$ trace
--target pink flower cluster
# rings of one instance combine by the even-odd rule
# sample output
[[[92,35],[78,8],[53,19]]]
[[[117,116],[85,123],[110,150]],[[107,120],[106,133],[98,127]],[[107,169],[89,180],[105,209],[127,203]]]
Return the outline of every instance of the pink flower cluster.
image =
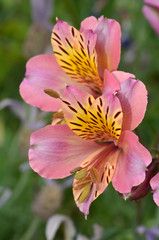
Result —
[[[20,86],[20,91],[21,95],[26,102],[45,111],[60,111],[56,114],[62,119],[61,124],[55,124],[55,120],[52,124],[40,129],[31,135],[29,155],[30,167],[43,177],[51,179],[64,178],[74,173],[73,193],[76,204],[86,217],[89,213],[90,204],[102,193],[110,182],[118,192],[125,194],[131,192],[132,187],[138,185],[144,181],[146,168],[151,162],[151,156],[149,152],[143,145],[139,143],[138,138],[132,131],[139,125],[143,118],[146,110],[147,102],[147,91],[144,84],[140,81],[132,74],[117,70],[120,61],[121,41],[121,32],[119,23],[114,20],[105,18],[103,16],[98,19],[91,17],[87,18],[81,23],[81,27],[79,31],[65,22],[58,19],[53,29],[51,39],[54,55],[41,55],[31,58],[28,62],[26,68],[26,74],[24,79]],[[151,185],[154,191],[158,186],[158,175],[152,180]],[[158,193],[155,191],[154,198],[157,204],[159,199]]]

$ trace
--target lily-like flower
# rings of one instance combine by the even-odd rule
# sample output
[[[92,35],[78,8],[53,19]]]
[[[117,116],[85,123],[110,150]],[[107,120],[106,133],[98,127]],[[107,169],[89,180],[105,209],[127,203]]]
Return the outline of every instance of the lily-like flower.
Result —
[[[159,173],[158,173],[151,179],[150,184],[153,190],[153,198],[155,203],[159,206]]]
[[[150,23],[152,27],[159,36],[159,1],[157,0],[144,0],[145,5],[142,10],[144,15],[145,15],[146,18]]]
[[[31,147],[29,151],[29,158],[31,167],[43,177],[50,178],[63,178],[75,172],[75,177],[73,187],[73,192],[76,203],[80,210],[87,216],[89,212],[89,208],[92,201],[96,199],[105,189],[111,181],[115,189],[121,193],[130,193],[132,186],[138,185],[144,181],[146,167],[151,163],[151,156],[147,149],[139,143],[138,138],[135,134],[131,132],[142,120],[146,109],[147,101],[147,92],[143,83],[134,79],[130,78],[124,81],[118,82],[112,74],[105,70],[105,88],[103,91],[103,95],[95,99],[92,95],[85,91],[81,90],[74,86],[67,86],[64,92],[62,100],[62,108],[67,125],[51,125],[34,132],[31,136]]]
[[[97,19],[94,16],[87,18],[81,23],[80,31],[69,25],[65,21],[57,20],[56,26],[54,26],[51,38],[54,54],[52,55],[41,55],[31,58],[26,65],[26,72],[25,77],[20,86],[20,91],[21,95],[26,102],[43,110],[48,111],[56,111],[60,109],[61,105],[61,100],[51,97],[43,92],[47,89],[52,89],[62,95],[66,85],[75,85],[79,88],[87,91],[95,96],[97,93],[101,94],[104,87],[104,70],[106,69],[114,74],[118,79],[118,74],[124,73],[126,78],[130,77],[134,77],[134,75],[118,71],[116,71],[118,67],[120,59],[121,43],[121,32],[119,23],[112,19],[103,18],[103,16]]]

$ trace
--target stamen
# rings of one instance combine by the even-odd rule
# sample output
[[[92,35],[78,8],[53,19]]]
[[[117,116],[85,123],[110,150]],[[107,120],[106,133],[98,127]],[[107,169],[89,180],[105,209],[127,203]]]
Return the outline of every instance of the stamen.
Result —
[[[78,200],[79,203],[82,203],[88,196],[90,192],[91,186],[91,184],[89,184],[85,186],[83,191],[80,196]]]
[[[85,177],[86,177],[86,176],[88,173],[86,169],[82,169],[82,170],[76,172],[75,177],[76,180],[79,180]]]
[[[82,167],[77,167],[75,168],[69,172],[72,173],[72,174],[77,172],[78,171],[82,170]]]
[[[99,176],[98,172],[96,168],[92,167],[90,170],[90,176],[93,183],[99,183]]]
[[[53,117],[56,119],[60,118],[64,118],[64,116],[62,112],[56,112]]]
[[[60,98],[59,94],[55,91],[51,89],[45,89],[44,92],[50,96],[54,98]]]
[[[79,190],[83,188],[88,184],[92,182],[91,181],[90,177],[86,177],[86,178],[78,180],[75,182],[73,187],[75,190]]]

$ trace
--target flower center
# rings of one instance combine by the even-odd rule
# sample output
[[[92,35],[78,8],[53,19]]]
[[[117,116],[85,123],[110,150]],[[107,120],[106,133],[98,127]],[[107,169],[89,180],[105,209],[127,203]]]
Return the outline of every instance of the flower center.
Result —
[[[91,159],[86,159],[79,169],[81,170],[77,170],[75,174],[74,179],[73,189],[75,198],[78,203],[81,203],[85,201],[93,189],[95,189],[94,196],[94,198],[97,198],[110,182],[114,174],[116,167],[117,159],[116,155],[117,156],[119,152],[119,149],[115,147],[113,143],[109,143],[104,150],[100,152]],[[94,184],[95,188],[92,188]]]
[[[63,101],[64,105],[65,103],[65,108],[67,108],[67,111],[71,112],[72,115],[71,120],[68,120],[66,116],[66,121],[70,128],[79,136],[87,140],[100,141],[104,142],[109,141],[118,141],[121,132],[122,118],[123,116],[120,105],[115,110],[114,106],[113,109],[108,101],[105,105],[105,100],[101,97],[95,100],[89,96],[87,100],[87,105],[85,106],[79,101],[76,102],[76,106],[71,105],[71,103],[66,101]]]

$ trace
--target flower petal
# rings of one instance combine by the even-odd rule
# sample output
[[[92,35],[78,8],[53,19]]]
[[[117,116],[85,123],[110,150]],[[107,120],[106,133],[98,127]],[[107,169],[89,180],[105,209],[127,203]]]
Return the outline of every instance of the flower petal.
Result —
[[[101,147],[97,144],[93,142],[84,140],[84,139],[78,137],[69,129],[67,125],[54,125],[56,126],[49,125],[35,132],[31,135],[31,139],[30,141],[31,147],[29,151],[29,157],[30,165],[34,171],[39,173],[43,177],[51,179],[56,178],[62,178],[70,175],[70,171],[75,168],[79,166],[93,151],[97,151]]]
[[[58,230],[62,224],[63,222],[64,224],[64,229],[63,227],[64,236],[68,236],[65,239],[73,240],[76,234],[76,230],[73,222],[70,218],[64,215],[58,214],[56,214],[54,215],[48,219],[46,226],[46,231],[45,229],[46,235],[46,240],[54,240],[56,236],[56,234]]]
[[[29,60],[26,66],[26,74],[24,79],[20,86],[20,93],[23,98],[27,103],[40,108],[41,109],[47,111],[54,111],[58,110],[61,106],[61,101],[58,99],[53,98],[47,95],[44,91],[46,89],[53,89],[58,92],[62,84],[67,81],[67,76],[61,69],[58,65],[53,55],[40,55],[34,57]]]
[[[83,30],[88,30],[92,29],[90,30],[95,30],[98,25],[104,18],[104,16],[101,16],[101,17],[97,19],[93,16],[89,16],[91,17],[88,17],[81,22],[80,32],[85,31]]]
[[[64,99],[62,107],[64,114],[65,119],[70,128],[79,136],[83,138],[88,140],[99,141],[118,140],[121,130],[122,122],[122,111],[120,103],[117,97],[113,94],[106,94],[100,97],[95,100],[91,95],[85,92],[80,90],[73,86],[67,86],[65,92],[65,96],[66,102]]]
[[[118,22],[112,19],[110,19],[104,18],[98,25],[95,31],[97,35],[96,48],[97,55],[98,69],[100,76],[103,76],[104,71],[105,67],[108,71],[115,71],[118,67],[120,59],[121,45],[121,31],[120,26]]]
[[[157,174],[151,179],[150,184],[154,192],[153,195],[154,202],[159,206],[159,173]]]
[[[89,213],[89,209],[91,204],[94,200],[95,190],[96,192],[96,187],[97,186],[93,185],[90,193],[84,202],[80,203],[79,204],[76,200],[76,203],[82,213],[84,213],[84,214],[86,217]]]
[[[138,142],[138,137],[133,133],[129,131],[125,131],[121,133],[118,143],[118,147],[121,148],[121,151],[118,158],[117,166],[112,182],[113,185],[116,190],[122,193],[126,193],[131,192],[131,188],[138,185],[142,182],[144,181],[146,168],[150,163],[151,161],[151,156],[148,150],[142,145]]]
[[[153,7],[159,8],[159,1],[157,0],[144,0],[144,3],[152,6]]]
[[[106,68],[104,71],[104,80],[103,91],[102,89],[103,94],[111,92],[114,93],[118,90],[120,89],[120,87],[118,79],[116,79],[112,73],[110,73]]]
[[[23,98],[27,103],[40,108],[41,110],[48,111],[58,111],[61,106],[61,101],[58,99],[53,98],[45,93],[44,90],[48,89],[52,89],[56,91],[61,94],[62,94],[64,88],[65,88],[66,84],[73,84],[79,87],[80,88],[87,90],[89,88],[84,87],[83,85],[72,80],[60,67],[56,61],[54,55],[39,55],[32,58],[27,62],[26,69],[26,74],[24,79],[20,86],[20,93]]]
[[[51,40],[55,56],[57,61],[61,67],[71,78],[88,86],[92,89],[96,91],[101,91],[102,81],[99,76],[97,70],[96,55],[95,51],[96,35],[92,30],[87,30],[81,33],[73,27],[68,25],[67,23],[63,21],[57,20],[57,24],[54,26],[52,35]]]
[[[116,95],[119,99],[122,107],[123,115],[123,121],[122,130],[132,130],[136,128],[141,122],[144,116],[146,110],[147,104],[147,91],[145,86],[141,81],[129,78],[121,84],[121,88]]]
[[[146,19],[150,22],[151,25],[158,35],[159,35],[159,8],[154,9],[156,8],[155,7],[145,6],[144,6],[142,10],[144,15],[145,15]]]
[[[113,75],[120,84],[121,84],[127,80],[129,78],[133,78],[131,79],[135,78],[135,75],[127,72],[121,71],[113,71],[112,73]]]
[[[86,217],[89,213],[89,208],[91,203],[103,192],[110,182],[114,174],[118,157],[120,151],[112,142],[108,142],[110,143],[100,144],[102,148],[92,154],[79,166],[82,168],[81,173],[84,171],[87,173],[84,176],[78,172],[80,177],[78,180],[75,174],[75,178],[73,186],[73,192],[75,201],[81,212],[82,211]]]

